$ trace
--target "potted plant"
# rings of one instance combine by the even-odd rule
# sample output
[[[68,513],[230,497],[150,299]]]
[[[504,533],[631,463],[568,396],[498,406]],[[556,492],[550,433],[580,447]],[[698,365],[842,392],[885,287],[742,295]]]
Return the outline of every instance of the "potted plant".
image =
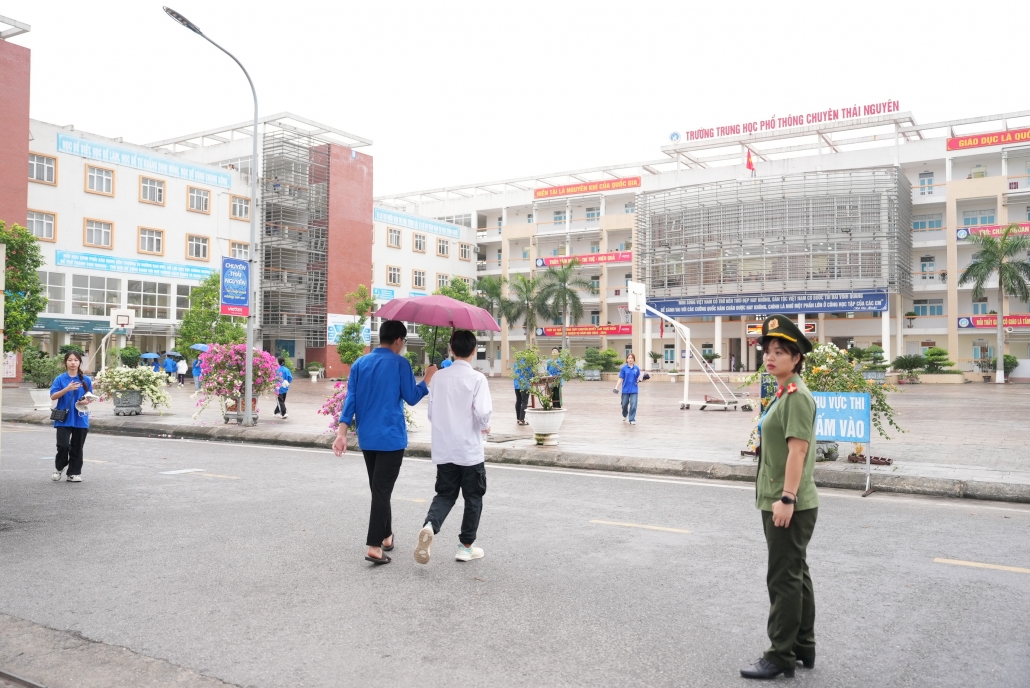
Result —
[[[126,346],[120,350],[118,354],[122,364],[133,369],[139,365],[141,359],[142,353],[139,349],[133,346]]]
[[[663,358],[663,354],[661,352],[653,351],[649,351],[647,355],[651,358],[653,365],[652,367],[656,370],[660,369],[660,364]]]
[[[553,408],[551,393],[551,385],[571,381],[581,375],[576,368],[576,362],[569,349],[563,349],[559,355],[558,362],[559,374],[550,383],[537,374],[527,383],[529,389],[524,389],[540,404],[540,408],[526,408],[526,419],[533,430],[537,446],[554,446],[558,444],[558,432],[563,422],[566,408]],[[515,352],[513,370],[518,369],[538,371],[540,364],[539,352],[534,346]]]
[[[96,375],[94,386],[100,401],[113,400],[115,415],[138,415],[142,413],[143,400],[149,401],[155,410],[160,406],[171,407],[171,399],[167,391],[168,377],[163,373],[154,371],[145,367],[123,367],[109,368]]]
[[[906,319],[908,328],[912,328],[914,324],[915,318],[918,317],[916,312],[912,311],[909,311],[904,314],[904,316]]]
[[[916,354],[898,356],[891,364],[892,369],[901,373],[898,382],[905,384],[913,384],[918,382],[919,371],[926,367],[926,361],[922,355]]]
[[[40,350],[26,350],[23,355],[23,373],[25,378],[34,384],[35,388],[29,390],[35,409],[47,409],[51,408],[50,389],[54,381],[65,369],[62,357],[50,356]]]
[[[668,369],[669,376],[672,383],[676,383],[676,376],[679,374],[677,368],[672,367]]]
[[[194,420],[214,399],[219,402],[225,424],[233,419],[242,424],[244,414],[241,400],[245,393],[245,368],[246,344],[222,345],[212,343],[208,351],[200,354],[202,376],[197,413],[193,414]],[[269,352],[254,349],[253,355],[253,381],[251,406],[255,423],[258,415],[257,397],[274,391],[281,378],[277,361]]]
[[[306,369],[310,376],[312,383],[316,382],[319,377],[322,373],[324,369],[324,366],[321,362],[313,361],[306,364]]]

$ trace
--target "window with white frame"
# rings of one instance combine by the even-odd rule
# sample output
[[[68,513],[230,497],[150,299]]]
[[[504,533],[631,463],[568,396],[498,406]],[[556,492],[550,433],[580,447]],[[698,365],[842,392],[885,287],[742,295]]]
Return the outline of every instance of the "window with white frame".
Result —
[[[450,242],[446,239],[438,238],[436,244],[436,252],[437,256],[445,257],[449,257],[449,250]]]
[[[942,228],[943,216],[942,212],[929,214],[913,215],[913,230],[919,230],[938,229]]]
[[[995,211],[991,209],[975,210],[963,211],[963,226],[976,226],[993,224],[995,220]]]
[[[190,298],[194,287],[189,285],[176,285],[176,311],[175,320],[182,320],[184,316],[190,307]]]
[[[141,202],[163,205],[165,201],[165,181],[145,177],[141,177]]]
[[[450,281],[450,278],[448,274],[437,273],[437,289],[443,288],[449,285]]]
[[[239,220],[250,220],[250,199],[246,197],[231,195],[231,218]]]
[[[979,340],[972,346],[973,360],[994,359],[994,347],[987,344],[983,340]],[[925,355],[926,349],[924,346],[923,352]]]
[[[417,252],[426,253],[426,234],[414,233],[413,236],[413,250]]]
[[[127,280],[127,307],[135,312],[137,318],[170,319],[170,284],[137,280]]]
[[[464,226],[470,228],[472,227],[471,218],[472,220],[471,214],[464,214],[460,215],[442,216],[435,219],[452,224]]]
[[[624,209],[625,213],[629,214],[631,213],[635,213],[635,201],[631,201],[624,205]]]
[[[388,229],[388,247],[400,248],[401,244],[401,229],[390,227]]]
[[[590,311],[590,321],[592,325],[600,325],[600,311]]]
[[[209,260],[209,241],[208,237],[196,235],[187,235],[187,257],[196,260]]]
[[[498,216],[497,219],[497,223],[496,225],[498,229],[502,228],[503,218],[503,216]]]
[[[56,313],[63,314],[65,311],[65,274],[61,273],[42,271],[37,271],[41,287],[48,299],[46,310],[47,313]]]
[[[987,169],[981,165],[977,165],[971,169],[969,177],[974,179],[981,178],[986,178],[987,174]]]
[[[557,225],[558,224],[564,224],[566,220],[566,212],[563,210],[559,211],[553,211],[553,223]]]
[[[154,254],[163,254],[163,236],[164,232],[162,230],[139,228],[139,243],[138,250],[141,253]]]
[[[473,278],[461,276],[460,278],[466,285],[470,292],[474,289],[474,285],[475,281]]]
[[[38,239],[46,241],[55,241],[55,214],[47,213],[36,211],[27,211],[27,229]]]
[[[593,290],[597,291],[600,287],[600,275],[590,275],[589,280],[590,284]]]
[[[471,260],[471,253],[472,245],[465,243],[460,243],[460,249],[459,256],[460,260],[469,261]]]
[[[91,166],[87,166],[87,189],[89,192],[106,195],[113,195],[113,184],[114,174],[113,170]]]
[[[533,223],[533,219],[534,217],[533,213],[529,213],[528,215],[527,213],[527,223]]]
[[[989,310],[988,299],[985,297],[978,299],[973,299],[972,301],[973,315],[987,315]]]
[[[922,300],[914,300],[913,305],[913,309],[917,316],[943,316],[943,299],[924,299]]]
[[[600,218],[600,207],[587,207],[586,210],[586,217],[587,221],[598,221]]]
[[[71,314],[78,315],[96,315],[103,316],[110,315],[112,310],[120,308],[121,302],[121,280],[116,278],[109,278],[94,276],[72,275],[72,295]]]
[[[530,257],[530,252],[528,247],[524,247],[522,250],[522,258],[525,259],[529,259]]]
[[[400,286],[401,282],[401,268],[397,266],[387,266],[387,284],[393,286]]]
[[[590,252],[593,253],[599,253],[600,251],[600,242],[591,242],[590,247]]]
[[[927,281],[936,279],[935,264],[935,256],[924,256],[920,258],[920,274],[921,280]]]
[[[413,288],[420,289],[424,289],[426,286],[426,272],[423,270],[419,270],[415,269],[417,270],[413,270],[412,279]]]
[[[248,260],[249,258],[249,243],[245,242],[230,241],[230,253],[231,257],[239,259]]]
[[[190,211],[207,213],[210,211],[210,191],[194,187],[188,187],[188,208]]]
[[[113,227],[112,223],[87,219],[85,222],[85,236],[84,241],[85,245],[106,248],[112,248],[112,239]]]
[[[933,195],[934,189],[933,184],[934,176],[932,172],[919,173],[919,195]]]
[[[49,184],[56,184],[56,158],[30,153],[29,155],[28,178],[32,181]]]

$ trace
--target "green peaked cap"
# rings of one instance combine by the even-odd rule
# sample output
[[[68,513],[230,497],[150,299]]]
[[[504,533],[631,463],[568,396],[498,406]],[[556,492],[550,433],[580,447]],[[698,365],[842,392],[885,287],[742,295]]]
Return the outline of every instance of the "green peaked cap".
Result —
[[[764,322],[762,328],[762,337],[779,337],[788,341],[795,343],[803,354],[807,354],[811,352],[813,348],[812,344],[804,335],[794,322],[787,316],[782,314],[779,314],[768,317]]]

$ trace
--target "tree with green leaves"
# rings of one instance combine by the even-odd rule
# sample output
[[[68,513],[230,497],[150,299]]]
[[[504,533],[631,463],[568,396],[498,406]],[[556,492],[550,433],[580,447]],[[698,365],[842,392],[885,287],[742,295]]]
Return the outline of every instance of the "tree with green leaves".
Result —
[[[185,312],[176,337],[176,349],[185,355],[192,354],[191,347],[195,344],[216,344],[227,345],[244,343],[246,339],[245,318],[222,315],[220,311],[220,274],[216,272],[210,275],[198,285],[193,288],[190,294],[189,308]]]
[[[581,264],[576,258],[563,265],[549,267],[541,278],[540,297],[546,305],[547,314],[552,317],[562,319],[563,331],[563,349],[569,349],[568,326],[579,322],[584,314],[584,308],[579,294],[580,290],[593,294],[596,290],[591,281],[577,274],[575,270]]]
[[[478,280],[476,284],[476,305],[486,310],[497,320],[505,316],[505,300],[503,294],[503,287],[507,280],[503,277],[497,276],[486,276]],[[492,351],[494,340],[494,330],[489,330],[489,339]],[[489,361],[491,369],[493,368],[493,359]]]
[[[24,227],[14,223],[9,227],[0,219],[0,244],[6,245],[4,333],[4,352],[23,350],[31,345],[32,339],[28,332],[35,324],[39,313],[45,311],[48,300],[42,290],[37,272],[45,262],[35,236]]]
[[[940,347],[929,347],[924,355],[926,374],[941,374],[947,372],[945,369],[955,365],[953,361],[949,360],[947,350]]]
[[[504,305],[505,313],[509,328],[513,327],[520,319],[523,323],[526,333],[526,342],[527,348],[533,346],[535,341],[535,331],[537,324],[537,317],[547,317],[548,310],[546,302],[540,296],[541,286],[540,278],[528,277],[521,274],[517,274],[510,278],[508,285],[509,296]]]
[[[370,295],[367,287],[360,283],[355,291],[347,294],[346,299],[357,317],[355,321],[345,324],[337,344],[337,351],[342,363],[350,365],[364,354],[366,346],[362,334],[370,311],[375,305],[375,300]]]
[[[452,328],[423,325],[418,325],[417,330],[420,337],[426,344],[426,351],[430,358],[429,363],[439,363],[447,354],[449,340],[452,332]],[[473,294],[468,285],[464,280],[455,277],[451,279],[450,283],[433,291],[434,295],[443,295],[466,303],[473,304],[477,303],[477,296]]]
[[[986,284],[994,275],[998,275],[998,294],[997,339],[996,352],[1004,353],[1004,307],[1006,294],[1015,296],[1023,303],[1030,301],[1030,263],[1027,259],[1027,254],[1030,249],[1030,236],[1012,233],[1021,231],[1018,223],[1011,223],[998,238],[987,234],[972,234],[965,239],[978,250],[970,264],[964,269],[959,279],[959,285],[973,284],[973,299],[983,298]],[[996,382],[1004,382],[1005,376],[1003,356],[999,356],[996,366]]]

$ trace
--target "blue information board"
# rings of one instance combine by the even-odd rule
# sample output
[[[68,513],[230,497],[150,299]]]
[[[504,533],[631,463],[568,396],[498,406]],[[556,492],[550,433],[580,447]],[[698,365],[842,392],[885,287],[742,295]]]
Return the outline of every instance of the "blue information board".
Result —
[[[775,293],[705,296],[696,296],[679,298],[649,299],[647,305],[670,317],[752,315],[761,315],[830,312],[866,312],[887,311],[887,290],[858,291]],[[647,317],[658,317],[648,312]]]
[[[854,442],[870,443],[871,434],[871,419],[870,394],[864,393],[812,392],[816,405],[816,439],[821,441]]]
[[[247,317],[249,313],[249,301],[250,297],[249,280],[249,264],[246,260],[228,257],[222,258],[220,312],[224,315]]]

